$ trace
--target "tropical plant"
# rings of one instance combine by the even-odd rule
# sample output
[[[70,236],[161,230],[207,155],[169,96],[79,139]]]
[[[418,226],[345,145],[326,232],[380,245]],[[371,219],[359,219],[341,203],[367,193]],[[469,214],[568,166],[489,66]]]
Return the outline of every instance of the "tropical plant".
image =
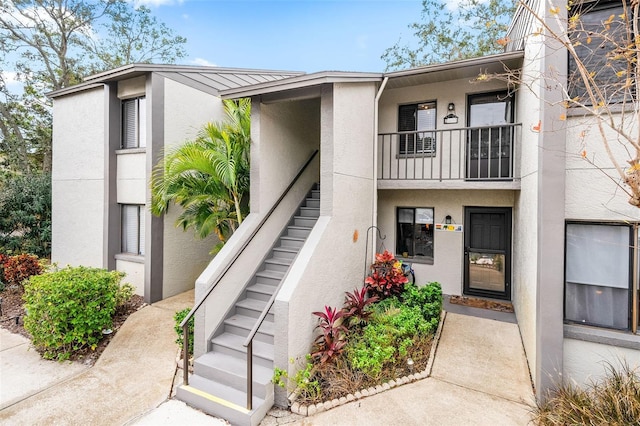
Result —
[[[313,312],[313,314],[319,317],[319,323],[317,327],[322,331],[316,340],[314,346],[314,351],[311,356],[317,359],[323,364],[331,360],[342,352],[346,343],[346,334],[348,330],[343,324],[346,314],[344,310],[339,310],[334,307],[325,306],[324,312]]]
[[[18,255],[7,257],[2,266],[4,277],[4,281],[8,285],[21,285],[32,276],[41,274],[43,270],[41,263],[37,256],[28,254],[21,254]]]
[[[222,245],[241,223],[248,209],[244,198],[249,189],[250,110],[250,99],[241,99],[237,101],[225,100],[224,106],[226,121],[219,123],[210,123],[204,126],[195,140],[189,141],[165,153],[164,159],[155,166],[151,181],[152,195],[151,212],[156,215],[165,214],[171,202],[178,204],[183,209],[178,218],[176,224],[184,229],[193,228],[197,237],[204,238],[214,231]]]
[[[400,294],[404,289],[404,285],[408,282],[408,278],[403,274],[402,265],[387,249],[382,253],[376,254],[376,260],[371,266],[371,275],[365,279],[365,284],[370,295],[375,295],[382,299]]]
[[[350,325],[362,325],[366,323],[371,315],[371,311],[368,310],[368,307],[380,299],[378,296],[367,297],[367,287],[363,286],[359,290],[355,288],[353,292],[345,292],[345,302],[343,310],[345,311]]]

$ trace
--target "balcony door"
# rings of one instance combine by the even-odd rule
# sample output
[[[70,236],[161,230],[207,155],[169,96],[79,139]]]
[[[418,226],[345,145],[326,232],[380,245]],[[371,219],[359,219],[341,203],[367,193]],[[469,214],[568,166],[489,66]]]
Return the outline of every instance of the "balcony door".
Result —
[[[507,91],[472,95],[468,96],[468,126],[466,174],[466,179],[510,179],[513,175],[513,126],[505,126],[513,123],[513,98]]]
[[[510,278],[511,252],[511,208],[495,207],[466,207],[465,212],[465,229],[464,238],[465,242],[464,257],[465,261],[464,282],[464,294],[510,300],[511,296]]]

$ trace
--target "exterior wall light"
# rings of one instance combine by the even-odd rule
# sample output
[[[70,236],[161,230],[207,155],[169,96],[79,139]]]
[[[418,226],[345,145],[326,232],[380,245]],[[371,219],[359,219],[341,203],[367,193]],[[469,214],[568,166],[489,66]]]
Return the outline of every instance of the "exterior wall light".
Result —
[[[452,217],[449,215],[448,214],[445,218],[445,224],[451,224],[452,222]]]
[[[458,117],[455,113],[455,104],[453,103],[449,103],[447,109],[448,113],[449,114],[444,117],[444,124],[457,124],[458,122]]]

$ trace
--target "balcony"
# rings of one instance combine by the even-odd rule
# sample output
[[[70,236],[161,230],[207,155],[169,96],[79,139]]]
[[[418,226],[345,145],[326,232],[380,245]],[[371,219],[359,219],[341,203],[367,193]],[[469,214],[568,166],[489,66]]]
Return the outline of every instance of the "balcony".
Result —
[[[442,130],[384,133],[378,134],[378,189],[519,189],[519,147],[521,124],[505,124],[500,126],[470,127]]]

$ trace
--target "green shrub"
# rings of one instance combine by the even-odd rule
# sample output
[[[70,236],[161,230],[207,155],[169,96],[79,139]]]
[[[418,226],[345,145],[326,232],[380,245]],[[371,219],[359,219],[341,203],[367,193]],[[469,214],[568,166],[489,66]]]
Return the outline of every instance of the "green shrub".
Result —
[[[115,295],[116,306],[116,310],[123,309],[132,297],[134,294],[135,288],[129,282],[124,284],[120,285]]]
[[[31,174],[6,177],[2,179],[2,189],[0,193],[0,250],[13,254],[30,253],[43,257],[49,257],[51,249],[51,174]]]
[[[183,332],[182,327],[180,327],[181,322],[186,318],[191,309],[190,308],[186,308],[182,310],[177,312],[176,312],[174,316],[175,324],[174,328],[178,336],[175,342],[179,345],[180,349],[183,350]],[[193,317],[188,321],[189,355],[193,355],[194,343],[194,325],[195,317]]]
[[[24,281],[28,279],[32,276],[41,274],[43,270],[41,263],[37,256],[28,254],[19,254],[21,255],[10,256],[3,262],[3,272],[6,285],[22,285]]]
[[[24,320],[24,327],[32,335],[32,343],[45,359],[66,360],[75,353],[88,347],[94,350],[102,336],[102,330],[110,328],[116,307],[116,296],[123,273],[115,271],[110,272],[102,269],[82,267],[69,267],[52,272],[33,276],[25,284],[25,307],[28,312]]]
[[[401,297],[404,303],[405,304],[412,307],[418,307],[421,311],[425,320],[429,321],[436,324],[436,328],[440,318],[443,300],[441,285],[437,282],[432,282],[420,287],[419,287],[414,284],[407,284]]]
[[[583,389],[569,383],[558,387],[545,402],[539,404],[534,412],[536,424],[553,426],[558,425],[635,425],[640,424],[640,375],[637,368],[632,370],[627,363],[623,362],[618,370],[610,364],[606,364],[606,375],[601,381],[593,383]]]

